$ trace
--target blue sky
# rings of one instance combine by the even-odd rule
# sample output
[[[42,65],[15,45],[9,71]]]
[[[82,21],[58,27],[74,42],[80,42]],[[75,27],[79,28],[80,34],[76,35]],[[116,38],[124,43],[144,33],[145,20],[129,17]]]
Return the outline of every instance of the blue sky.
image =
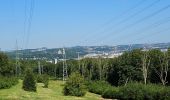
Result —
[[[66,47],[82,45],[115,45],[124,44],[147,43],[170,42],[170,6],[170,0],[0,0],[0,48],[3,50],[8,50],[15,49],[17,39],[19,48],[34,48],[45,47],[52,48],[61,47],[65,46]],[[31,1],[34,6],[31,20],[29,19],[31,12]]]

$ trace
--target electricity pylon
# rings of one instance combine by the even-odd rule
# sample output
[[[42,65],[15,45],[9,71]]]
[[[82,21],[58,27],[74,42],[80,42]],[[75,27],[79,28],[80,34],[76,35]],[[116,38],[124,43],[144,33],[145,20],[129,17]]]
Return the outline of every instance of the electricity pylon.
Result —
[[[80,52],[77,52],[77,57],[79,69],[79,70],[81,74],[82,69],[81,71],[80,64]]]
[[[64,47],[62,51],[63,59],[63,81],[67,80],[68,76],[67,66],[66,59],[66,55]]]
[[[20,64],[19,59],[20,61],[19,57],[18,46],[17,40],[16,39],[16,61],[15,66],[16,64],[15,72],[16,76],[20,76],[21,72]]]

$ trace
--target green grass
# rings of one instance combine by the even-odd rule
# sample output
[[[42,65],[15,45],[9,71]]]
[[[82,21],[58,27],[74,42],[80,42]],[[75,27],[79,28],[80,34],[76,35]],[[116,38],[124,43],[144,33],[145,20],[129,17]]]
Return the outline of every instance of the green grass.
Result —
[[[42,83],[38,83],[37,86],[37,92],[32,92],[24,91],[22,88],[22,82],[20,79],[19,84],[18,84],[9,89],[4,89],[0,90],[0,100],[76,100],[74,99],[83,100],[98,100],[102,99],[100,95],[98,95],[91,93],[87,92],[85,96],[83,97],[66,96],[65,97],[62,93],[63,87],[63,82],[61,81],[50,81],[49,84],[49,88],[43,88],[43,84]]]

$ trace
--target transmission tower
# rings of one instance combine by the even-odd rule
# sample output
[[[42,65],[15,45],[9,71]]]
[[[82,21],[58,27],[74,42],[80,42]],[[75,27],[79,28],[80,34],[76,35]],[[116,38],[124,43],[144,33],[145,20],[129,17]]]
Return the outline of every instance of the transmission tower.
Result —
[[[68,76],[67,68],[66,57],[65,49],[63,48],[62,52],[63,58],[63,81],[67,80]]]
[[[41,70],[42,72],[41,68],[41,64],[39,60],[38,63],[38,70],[40,76],[41,74]]]
[[[16,64],[15,72],[16,76],[20,76],[21,72],[20,65],[19,59],[20,61],[19,57],[18,46],[17,40],[16,42],[16,62],[15,66]]]
[[[79,69],[79,70],[81,74],[82,69],[81,71],[80,64],[80,52],[77,52],[77,57]]]
[[[129,53],[132,49],[132,44],[129,44],[128,49]]]

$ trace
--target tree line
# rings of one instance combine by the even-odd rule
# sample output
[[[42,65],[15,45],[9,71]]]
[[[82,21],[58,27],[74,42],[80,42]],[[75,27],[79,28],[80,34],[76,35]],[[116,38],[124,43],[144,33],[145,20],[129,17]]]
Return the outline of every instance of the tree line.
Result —
[[[79,60],[67,60],[68,74],[69,75],[73,72],[74,72],[78,71],[85,79],[86,80],[102,80],[107,81],[114,86],[125,85],[129,82],[132,81],[142,82],[146,84],[147,83],[160,83],[164,85],[169,85],[170,79],[170,72],[169,68],[170,64],[170,50],[169,48],[167,52],[162,52],[158,49],[154,49],[146,51],[144,51],[141,49],[136,49],[128,52],[124,52],[121,56],[114,58],[101,58],[103,57],[95,58],[87,58]],[[42,60],[41,62],[42,66],[41,65],[42,72],[56,78],[61,79],[63,75],[63,64],[64,63],[60,62],[56,64],[48,63]],[[0,68],[0,74],[3,75],[13,75],[13,77],[16,73],[15,64],[15,60],[8,59],[8,57],[4,55],[6,54],[1,53],[1,59]],[[31,68],[35,74],[38,74],[38,61],[36,60],[20,60],[20,68],[21,76],[24,76],[24,74],[27,68]]]

